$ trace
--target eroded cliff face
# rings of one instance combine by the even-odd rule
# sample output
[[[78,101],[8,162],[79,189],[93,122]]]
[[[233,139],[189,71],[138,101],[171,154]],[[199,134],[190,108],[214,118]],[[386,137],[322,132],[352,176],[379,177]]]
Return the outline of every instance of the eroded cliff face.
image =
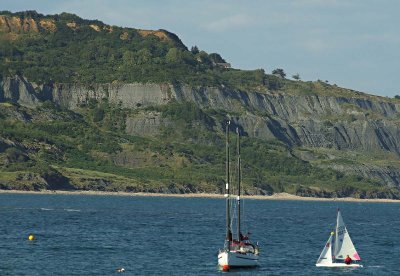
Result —
[[[12,17],[0,15],[0,31],[3,32],[8,33],[12,32],[16,33],[25,32],[37,32],[39,31],[38,26],[35,20],[31,18],[26,18]]]
[[[172,100],[193,102],[202,107],[227,110],[233,114],[241,114],[232,118],[244,128],[247,135],[265,139],[276,138],[289,145],[293,145],[342,149],[356,149],[369,150],[380,149],[400,153],[400,123],[398,119],[400,105],[384,99],[373,100],[368,98],[323,97],[314,95],[304,96],[293,95],[282,93],[273,93],[241,92],[210,87],[204,88],[180,87],[164,84],[113,84],[86,86],[81,85],[63,84],[48,86],[37,86],[20,77],[5,79],[0,85],[0,101],[11,101],[29,107],[39,106],[43,101],[50,100],[63,107],[73,110],[88,102],[92,99],[100,100],[107,99],[110,103],[120,105],[125,108],[136,109],[148,106],[154,106],[166,104]],[[128,132],[146,134],[146,125],[158,125],[163,120],[152,114],[142,114],[136,118],[128,118]],[[140,131],[136,131],[134,125],[140,126]],[[154,134],[154,127],[150,127],[150,132]]]
[[[175,86],[167,84],[114,84],[87,86],[73,84],[61,84],[49,86],[38,86],[18,77],[4,79],[0,84],[0,100],[14,102],[31,108],[40,105],[43,101],[50,100],[61,106],[74,110],[87,103],[92,99],[101,100],[105,99],[113,104],[132,109],[166,104],[172,100],[192,102],[199,106],[226,110],[234,115],[231,119],[243,128],[247,135],[263,139],[277,139],[291,147],[296,146],[301,147],[334,149],[343,151],[350,150],[369,152],[377,151],[390,152],[400,155],[400,123],[398,119],[400,107],[398,103],[383,98],[364,96],[355,98],[308,95],[294,95],[287,93],[263,93],[236,91],[221,88],[209,87],[195,88],[187,86]],[[149,136],[158,134],[161,127],[169,126],[170,122],[155,112],[146,112],[142,111],[126,119],[126,132],[133,135]],[[370,174],[389,185],[399,186],[399,168],[386,166],[381,167],[361,165],[355,165],[350,168],[337,166],[336,169],[347,172],[349,169],[365,175]]]
[[[48,18],[34,12],[34,18],[32,15],[18,16],[14,16],[6,14],[4,15],[0,15],[0,33],[4,33],[9,39],[13,40],[24,34],[33,34],[43,32],[57,32],[57,24],[64,24],[72,30],[77,30],[85,26],[88,26],[97,32],[103,31],[111,33],[115,30],[112,26],[104,24],[97,24],[85,22],[81,19],[79,23],[72,19],[67,22],[60,23],[58,19]],[[125,40],[129,39],[128,31],[135,30],[137,34],[143,37],[152,36],[156,37],[160,40],[174,45],[181,48],[187,48],[176,35],[165,30],[145,30],[129,28],[124,28],[126,31],[122,33],[120,39]]]
[[[0,15],[0,33],[4,33],[9,39],[13,40],[18,38],[22,34],[34,34],[43,31],[55,32],[57,29],[56,25],[55,20],[46,18],[47,19],[19,18],[21,17],[12,16]]]

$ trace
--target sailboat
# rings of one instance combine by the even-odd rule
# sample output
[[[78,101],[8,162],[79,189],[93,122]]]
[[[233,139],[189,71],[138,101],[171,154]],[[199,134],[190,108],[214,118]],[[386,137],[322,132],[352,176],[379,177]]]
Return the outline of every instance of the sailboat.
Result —
[[[218,264],[223,271],[227,271],[232,268],[241,268],[239,267],[248,268],[258,266],[259,252],[258,243],[254,244],[250,242],[248,235],[244,235],[241,231],[241,174],[240,143],[240,134],[238,128],[236,129],[237,135],[237,193],[236,200],[231,193],[230,181],[229,146],[229,127],[230,123],[228,120],[226,127],[226,187],[225,185],[226,192],[225,196],[226,200],[226,234],[224,248],[219,250],[218,257]],[[232,230],[234,224],[237,228],[234,234]]]
[[[356,262],[361,260],[361,259],[355,248],[345,225],[339,209],[338,208],[336,229],[331,234],[328,240],[317,261],[316,266],[319,267],[362,267],[362,265]],[[347,264],[344,262],[348,255],[352,259],[351,263]]]

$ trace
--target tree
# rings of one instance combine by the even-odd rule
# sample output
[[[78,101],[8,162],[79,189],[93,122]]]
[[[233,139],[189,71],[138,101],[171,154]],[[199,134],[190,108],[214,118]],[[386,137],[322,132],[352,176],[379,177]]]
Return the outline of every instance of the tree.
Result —
[[[278,69],[274,69],[272,72],[273,75],[278,76],[282,78],[285,78],[286,76],[286,74],[283,69],[277,68]]]
[[[169,63],[178,63],[182,62],[182,53],[179,49],[174,47],[174,48],[169,49],[166,55],[166,61]]]
[[[226,63],[226,61],[217,53],[211,53],[210,52],[209,57],[214,63]]]
[[[199,53],[199,50],[197,46],[192,46],[191,49],[192,54],[196,55],[197,54]]]
[[[400,95],[395,95],[394,98],[396,99],[400,99]]]
[[[293,75],[292,74],[292,78],[296,80],[300,80],[300,77],[298,73],[297,73]]]
[[[144,64],[149,63],[152,57],[151,51],[146,48],[143,48],[137,52],[138,59],[138,63],[140,64]]]
[[[264,69],[258,69],[254,71],[254,78],[257,83],[260,83],[264,85],[266,84],[265,77],[265,73]]]
[[[128,50],[124,52],[123,53],[123,58],[122,56],[123,63],[129,66],[133,65],[134,63],[135,55],[132,51]]]
[[[206,64],[211,64],[211,61],[208,55],[205,51],[201,51],[196,55],[196,59],[200,62]]]

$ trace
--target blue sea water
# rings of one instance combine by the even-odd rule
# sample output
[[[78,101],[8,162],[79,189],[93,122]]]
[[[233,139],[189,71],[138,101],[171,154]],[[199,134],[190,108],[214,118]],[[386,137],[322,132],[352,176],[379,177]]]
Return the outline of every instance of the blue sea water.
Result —
[[[0,275],[120,275],[115,270],[122,267],[127,271],[123,275],[222,275],[217,266],[217,250],[223,246],[225,203],[223,199],[114,196],[5,194],[0,194]],[[246,227],[252,234],[252,239],[259,241],[261,248],[260,267],[248,270],[235,270],[228,272],[237,275],[400,275],[400,205],[388,203],[366,203],[245,200],[244,206]],[[315,263],[335,223],[337,206],[341,208],[343,217],[353,241],[363,261],[364,268],[354,269],[327,269],[315,267]],[[35,242],[27,240],[30,233],[36,236]]]

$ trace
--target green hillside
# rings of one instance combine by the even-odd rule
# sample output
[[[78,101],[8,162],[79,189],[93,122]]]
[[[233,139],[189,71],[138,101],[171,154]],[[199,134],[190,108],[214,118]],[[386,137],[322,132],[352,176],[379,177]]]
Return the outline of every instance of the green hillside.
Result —
[[[87,87],[97,84],[149,83],[183,85],[195,87],[208,87],[265,93],[279,93],[283,91],[290,95],[308,95],[375,98],[361,93],[320,82],[293,81],[274,75],[266,74],[262,69],[247,71],[224,67],[226,62],[218,53],[209,54],[194,47],[189,50],[176,35],[164,30],[152,31],[110,26],[96,20],[84,20],[75,15],[64,13],[59,15],[45,16],[33,11],[14,13],[2,11],[0,15],[0,75],[2,80],[19,75],[35,85],[37,99],[44,100],[35,107],[27,107],[7,98],[5,88],[0,92],[0,189],[40,190],[45,189],[73,189],[111,191],[180,193],[201,192],[221,193],[224,186],[225,154],[224,127],[228,118],[242,116],[235,111],[216,108],[202,107],[190,102],[172,100],[163,105],[128,108],[105,99],[90,99],[73,111],[44,99],[42,87],[60,84],[80,84]],[[400,194],[398,188],[385,185],[378,179],[355,173],[346,173],[324,166],[328,159],[307,160],[298,154],[309,150],[274,139],[259,139],[248,135],[241,125],[231,124],[232,140],[237,126],[243,131],[243,183],[246,194],[271,194],[275,192],[287,192],[304,196],[337,197],[349,196],[365,198],[399,198]],[[142,112],[147,114],[158,113],[166,123],[153,135],[134,135],[127,132],[127,118],[136,116]],[[251,112],[261,117],[276,118],[271,114],[264,114],[244,108],[242,113]],[[341,161],[352,163],[358,162],[342,151]],[[358,158],[368,160],[371,153],[360,152]],[[328,156],[324,149],[313,149],[313,153]],[[387,160],[386,155],[376,160]]]
[[[143,138],[126,135],[124,131],[124,117],[132,111],[101,103],[92,103],[89,107],[82,107],[79,114],[60,109],[48,103],[37,109],[33,110],[10,104],[0,104],[0,135],[4,140],[13,141],[14,147],[0,142],[0,163],[0,188],[7,189],[38,190],[43,189],[73,189],[115,191],[137,191],[178,193],[197,192],[222,192],[224,173],[225,144],[223,131],[225,114],[214,110],[202,110],[190,103],[182,104],[175,103],[155,109],[173,121],[174,128],[164,129],[157,137]],[[287,192],[311,196],[397,197],[398,192],[382,186],[378,182],[355,176],[351,177],[330,169],[319,169],[289,154],[290,150],[279,142],[267,142],[243,136],[242,147],[244,186],[247,194],[270,194],[274,192]],[[20,121],[14,117],[30,118],[29,122]],[[232,126],[231,140],[235,141],[234,126]]]
[[[264,74],[263,70],[248,71],[232,70],[225,70],[217,64],[225,62],[219,54],[209,54],[194,47],[190,50],[173,34],[165,30],[149,31],[106,25],[100,21],[84,20],[75,15],[64,13],[53,16],[44,16],[33,11],[10,14],[6,12],[0,12],[1,16],[12,26],[13,18],[21,19],[15,25],[14,29],[10,28],[0,31],[0,72],[2,76],[20,74],[37,83],[51,82],[66,83],[76,82],[83,83],[148,82],[182,82],[194,85],[212,85],[251,86],[255,87],[269,85],[269,77]],[[24,28],[24,22],[27,18],[29,23],[29,28]],[[277,81],[273,78],[271,86]]]

